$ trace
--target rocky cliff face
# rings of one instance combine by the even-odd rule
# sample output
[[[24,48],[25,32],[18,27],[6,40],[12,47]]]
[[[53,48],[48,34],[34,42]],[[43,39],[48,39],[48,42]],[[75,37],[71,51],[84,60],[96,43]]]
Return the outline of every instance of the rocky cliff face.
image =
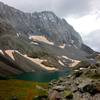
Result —
[[[47,36],[50,40],[50,41],[54,41],[57,44],[63,44],[63,43],[67,44],[71,43],[69,44],[74,44],[79,47],[81,46],[82,42],[82,40],[79,34],[74,30],[72,26],[71,26],[63,19],[58,18],[53,12],[45,11],[41,12],[29,13],[25,13],[13,8],[6,5],[2,3],[0,3],[0,17],[7,21],[8,22],[15,28],[18,33],[23,33],[28,35],[32,34],[31,35],[35,34],[36,35],[43,35]]]
[[[80,62],[80,60],[87,59],[86,57],[95,52],[92,49],[83,44],[83,42],[80,36],[73,28],[73,27],[68,24],[65,20],[58,17],[52,12],[48,11],[39,12],[31,13],[25,13],[7,5],[4,5],[6,4],[0,2],[0,47],[2,56],[9,57],[7,56],[11,57],[6,59],[6,60],[9,59],[19,68],[23,69],[24,61],[28,63],[26,63],[26,70],[25,68],[24,72],[31,71],[53,71],[60,70],[64,68],[69,66],[72,67],[76,65],[76,64]],[[20,66],[18,62],[20,58],[21,58],[23,62],[20,62]],[[14,68],[13,64],[9,66]],[[6,55],[3,53],[7,51]],[[14,59],[12,59],[11,55],[12,55]],[[4,63],[6,62],[0,61]],[[16,56],[14,55],[15,53],[16,55]],[[28,65],[29,68],[27,68]],[[24,70],[20,71],[23,72],[23,71]]]
[[[50,83],[49,96],[49,100],[58,100],[56,99],[65,100],[99,100],[100,98],[100,60],[99,58],[99,63],[97,62],[94,64],[89,64],[88,62],[84,62],[83,64],[83,62],[79,63],[80,64],[75,67],[77,68],[74,68],[73,73],[72,73],[68,76],[61,78],[57,81],[53,81]]]

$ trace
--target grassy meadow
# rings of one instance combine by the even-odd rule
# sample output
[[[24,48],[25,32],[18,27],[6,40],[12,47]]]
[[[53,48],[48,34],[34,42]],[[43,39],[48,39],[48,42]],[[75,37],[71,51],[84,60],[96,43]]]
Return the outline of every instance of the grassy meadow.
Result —
[[[13,97],[17,97],[18,99],[19,100],[33,100],[34,97],[37,96],[47,95],[47,91],[46,90],[48,87],[48,83],[43,83],[30,81],[16,80],[0,80],[0,100],[12,100]]]

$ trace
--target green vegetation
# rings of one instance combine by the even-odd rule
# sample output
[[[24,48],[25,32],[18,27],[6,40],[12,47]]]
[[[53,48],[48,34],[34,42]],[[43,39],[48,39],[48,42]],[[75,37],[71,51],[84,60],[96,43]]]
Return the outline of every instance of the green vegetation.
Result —
[[[34,97],[38,96],[42,96],[47,95],[48,83],[42,83],[29,81],[15,80],[0,80],[0,100],[14,100],[12,99],[16,97],[18,100],[33,100]],[[42,88],[37,88],[37,87],[41,87]]]
[[[90,70],[86,72],[85,75],[90,78],[95,79],[100,79],[100,72],[97,70]]]
[[[85,68],[89,67],[91,64],[87,61],[83,60],[85,61],[81,61],[78,65],[76,65],[74,69]]]
[[[29,55],[29,57],[34,58],[39,58],[47,56],[49,56],[49,54],[41,50],[41,51],[36,52],[38,51],[34,52],[31,53],[33,54]]]
[[[64,97],[67,99],[72,99],[73,97],[73,95],[71,91],[69,90],[65,90],[64,93]]]

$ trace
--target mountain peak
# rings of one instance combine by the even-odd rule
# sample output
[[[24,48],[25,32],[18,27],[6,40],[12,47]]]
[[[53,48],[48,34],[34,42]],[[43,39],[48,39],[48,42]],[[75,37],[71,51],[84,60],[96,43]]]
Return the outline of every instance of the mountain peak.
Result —
[[[43,11],[41,12],[36,12],[32,14],[34,18],[34,16],[36,16],[40,19],[38,20],[46,21],[50,20],[48,21],[57,23],[57,21],[58,17],[51,11]]]
[[[8,22],[10,24],[14,27],[17,33],[24,33],[26,35],[31,35],[29,34],[38,35],[42,35],[46,36],[49,40],[54,42],[55,44],[62,45],[65,43],[65,44],[69,44],[69,43],[76,46],[79,47],[81,46],[82,42],[82,40],[80,36],[65,20],[58,17],[51,11],[47,11],[37,12],[30,14],[32,13],[25,13],[12,7],[5,5],[1,6],[0,5],[1,10],[0,8],[0,14],[1,18]],[[72,43],[73,40],[73,44]]]
[[[49,41],[54,43],[54,44],[58,46],[61,45],[66,45],[63,47],[69,46],[67,45],[71,46],[70,45],[76,48],[81,48],[83,43],[82,39],[78,32],[75,31],[73,27],[66,22],[66,20],[58,17],[51,11],[46,11],[31,13],[25,13],[12,7],[5,5],[1,6],[0,7],[0,18],[4,20],[11,25],[15,29],[16,33],[20,33],[26,35],[26,36],[39,35],[45,36]],[[1,4],[3,4],[2,1]]]
[[[42,11],[39,13],[43,14],[41,13],[46,14],[50,14],[55,15],[55,13],[51,11]]]
[[[75,65],[80,62],[80,60],[86,59],[86,56],[88,56],[94,52],[89,48],[85,45],[84,45],[80,35],[76,32],[72,26],[67,23],[64,19],[57,17],[54,13],[50,11],[46,11],[31,13],[25,13],[12,7],[6,5],[2,3],[0,3],[0,42],[1,60],[0,73],[5,74],[5,69],[8,74],[12,75],[13,69],[14,71],[14,75],[20,73],[15,71],[19,71],[24,72],[43,71],[49,71],[52,69],[53,72],[56,68],[56,70],[60,70],[66,68],[67,66],[71,67]],[[1,70],[2,68],[6,68],[3,70]],[[9,69],[14,68],[11,70]],[[13,57],[14,59],[11,58]]]

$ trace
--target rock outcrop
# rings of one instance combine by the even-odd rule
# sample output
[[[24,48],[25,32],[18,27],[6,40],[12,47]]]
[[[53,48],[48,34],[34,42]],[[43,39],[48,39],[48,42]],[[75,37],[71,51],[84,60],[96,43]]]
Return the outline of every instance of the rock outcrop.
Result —
[[[74,67],[73,73],[69,74],[71,75],[66,76],[63,78],[61,78],[57,81],[53,81],[50,83],[49,96],[49,100],[57,100],[58,96],[60,100],[99,100],[100,98],[100,63],[92,64],[93,65],[89,64],[87,65],[89,66],[84,66],[82,62],[80,64],[81,67],[77,66],[79,67],[76,67],[76,70]]]

